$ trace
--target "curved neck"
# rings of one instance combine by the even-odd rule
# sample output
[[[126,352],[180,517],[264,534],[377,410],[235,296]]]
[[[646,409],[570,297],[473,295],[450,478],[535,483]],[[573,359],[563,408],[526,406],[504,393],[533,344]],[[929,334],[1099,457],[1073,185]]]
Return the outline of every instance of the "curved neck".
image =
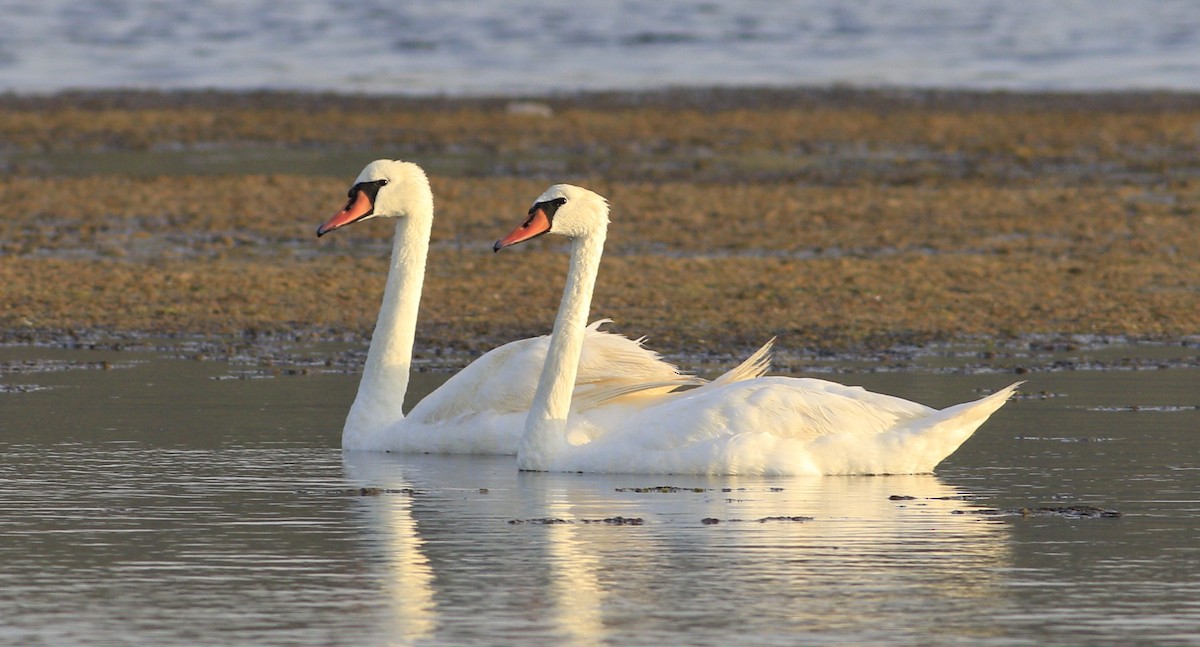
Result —
[[[429,211],[423,214],[412,209],[408,216],[397,218],[390,268],[376,325],[371,340],[357,395],[348,417],[344,433],[362,429],[359,420],[389,423],[403,418],[402,406],[408,385],[416,325],[430,239],[433,206],[431,197],[427,202],[422,201],[420,208]]]
[[[518,468],[525,470],[546,470],[553,456],[567,443],[567,420],[584,340],[588,316],[607,230],[601,229],[592,236],[573,239],[567,281],[548,347],[546,360],[527,419],[523,436],[518,451]]]

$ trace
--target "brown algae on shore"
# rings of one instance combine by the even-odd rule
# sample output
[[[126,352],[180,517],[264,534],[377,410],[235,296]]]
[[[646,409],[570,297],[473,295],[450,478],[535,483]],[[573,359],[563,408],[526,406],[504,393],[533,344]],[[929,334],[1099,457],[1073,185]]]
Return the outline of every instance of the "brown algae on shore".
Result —
[[[501,100],[402,100],[296,95],[122,94],[0,100],[0,131],[6,143],[0,192],[11,216],[0,223],[0,322],[10,338],[95,330],[211,335],[272,333],[365,339],[372,329],[387,268],[391,227],[374,223],[346,235],[316,241],[312,229],[339,205],[348,182],[373,155],[403,157],[427,166],[435,190],[437,213],[417,345],[475,354],[509,339],[547,332],[559,295],[563,260],[560,246],[545,244],[498,256],[487,250],[551,180],[585,184],[612,199],[613,224],[593,311],[671,355],[712,347],[736,353],[777,334],[783,347],[868,348],[935,340],[1077,333],[1172,339],[1195,334],[1200,315],[1200,167],[1193,153],[1200,142],[1200,98],[1184,95],[1106,96],[758,92],[735,98],[715,92],[671,95],[589,95],[551,100],[549,115],[510,114]],[[79,156],[174,154],[181,161],[213,151],[274,151],[258,172],[208,159],[202,173],[171,165],[169,174],[125,174],[120,165],[59,169],[54,159]],[[337,163],[312,164],[314,149]]]

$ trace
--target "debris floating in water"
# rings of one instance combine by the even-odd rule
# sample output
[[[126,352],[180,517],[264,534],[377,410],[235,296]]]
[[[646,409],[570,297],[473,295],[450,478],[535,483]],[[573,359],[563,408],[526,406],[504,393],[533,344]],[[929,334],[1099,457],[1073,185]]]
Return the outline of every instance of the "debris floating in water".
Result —
[[[1030,436],[1017,436],[1013,438],[1019,441],[1045,441],[1065,443],[1109,442],[1117,440],[1113,438],[1095,437],[1052,437]]]
[[[697,487],[658,486],[652,486],[650,487],[641,487],[615,488],[615,491],[620,492],[651,493],[670,493],[693,492],[699,493],[706,492],[707,488]]]
[[[926,497],[925,500],[958,500],[963,501],[980,499],[979,495],[969,494],[957,494],[953,495],[934,497]],[[917,500],[919,497],[908,495],[892,495],[887,498],[892,501],[904,501]]]
[[[1022,508],[992,509],[958,510],[953,511],[952,514],[973,514],[994,517],[1009,516],[1032,517],[1041,517],[1056,516],[1073,519],[1084,518],[1118,518],[1122,516],[1122,512],[1084,505],[1077,506]]]
[[[736,519],[732,519],[722,520],[717,518],[707,517],[700,520],[701,524],[706,525],[714,525],[722,523],[759,523],[782,522],[803,522],[812,521],[814,517],[798,516],[769,516],[754,520]]]
[[[593,525],[597,524],[602,525],[622,525],[639,526],[644,524],[643,518],[629,518],[617,516],[603,519],[592,519],[566,520],[559,518],[512,519],[508,521],[508,525],[549,525],[570,524]]]
[[[359,496],[363,497],[372,496],[378,496],[386,494],[405,494],[410,495],[417,494],[417,490],[409,488],[358,487],[360,488],[346,488],[322,490],[299,490],[296,494],[307,496]]]
[[[700,493],[712,491],[712,488],[694,487],[664,486],[652,486],[648,487],[619,487],[614,490],[618,492],[649,493],[685,493],[689,492]],[[736,491],[748,491],[746,487],[738,488],[724,487],[719,490],[725,493]],[[779,487],[769,487],[764,491],[775,492],[783,492],[785,488]]]

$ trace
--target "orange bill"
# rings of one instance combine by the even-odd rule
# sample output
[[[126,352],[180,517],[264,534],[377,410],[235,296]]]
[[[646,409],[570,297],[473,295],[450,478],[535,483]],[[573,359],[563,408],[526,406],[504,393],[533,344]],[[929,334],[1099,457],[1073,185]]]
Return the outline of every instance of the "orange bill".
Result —
[[[343,209],[318,228],[317,233],[318,238],[331,231],[353,223],[365,218],[373,213],[374,207],[372,201],[365,191],[359,190]]]
[[[550,219],[541,207],[535,207],[530,213],[528,218],[525,222],[503,238],[497,241],[494,246],[494,251],[498,251],[503,248],[523,242],[549,232],[551,225]]]

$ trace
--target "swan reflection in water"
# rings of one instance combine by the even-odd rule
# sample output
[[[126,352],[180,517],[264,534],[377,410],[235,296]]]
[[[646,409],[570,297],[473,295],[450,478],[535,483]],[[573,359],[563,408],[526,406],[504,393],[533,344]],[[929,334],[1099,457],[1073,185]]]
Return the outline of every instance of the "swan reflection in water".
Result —
[[[347,474],[353,481],[376,484],[371,486],[397,492],[394,496],[364,496],[362,510],[366,518],[365,526],[372,531],[365,538],[375,559],[368,561],[368,570],[378,579],[384,602],[378,628],[384,635],[402,637],[407,642],[424,639],[433,635],[437,625],[437,613],[434,584],[434,572],[426,553],[426,547],[413,508],[413,498],[399,493],[411,491],[412,487],[399,468],[387,475],[386,454],[374,456],[382,461],[366,461],[369,455],[347,452],[343,457]]]
[[[918,613],[929,615],[978,612],[981,602],[1004,594],[996,589],[996,572],[1011,565],[1008,527],[967,513],[973,505],[934,475],[762,478],[596,475],[517,472],[512,457],[467,457],[346,452],[343,459],[348,481],[377,495],[361,497],[368,553],[364,564],[380,578],[380,592],[388,598],[378,630],[391,638],[452,640],[486,636],[537,637],[574,643],[610,640],[625,636],[679,636],[679,632],[768,631],[785,636],[887,638],[890,615]]]

